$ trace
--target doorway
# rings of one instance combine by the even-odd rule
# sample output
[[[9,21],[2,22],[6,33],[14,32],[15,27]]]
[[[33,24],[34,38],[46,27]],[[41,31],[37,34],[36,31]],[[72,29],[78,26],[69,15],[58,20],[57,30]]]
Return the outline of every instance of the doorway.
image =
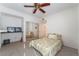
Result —
[[[39,24],[37,23],[32,22],[28,21],[26,23],[26,34],[27,42],[29,40],[33,40],[39,38]]]

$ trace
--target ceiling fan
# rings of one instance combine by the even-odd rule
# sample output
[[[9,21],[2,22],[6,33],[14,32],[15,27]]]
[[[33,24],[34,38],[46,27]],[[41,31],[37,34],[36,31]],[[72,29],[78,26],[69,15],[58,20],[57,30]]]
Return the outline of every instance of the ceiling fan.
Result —
[[[38,9],[39,10],[43,13],[45,13],[47,12],[43,10],[42,7],[45,7],[50,5],[50,3],[34,3],[33,7],[32,5],[24,5],[24,7],[31,7],[35,8],[33,12],[34,15]]]

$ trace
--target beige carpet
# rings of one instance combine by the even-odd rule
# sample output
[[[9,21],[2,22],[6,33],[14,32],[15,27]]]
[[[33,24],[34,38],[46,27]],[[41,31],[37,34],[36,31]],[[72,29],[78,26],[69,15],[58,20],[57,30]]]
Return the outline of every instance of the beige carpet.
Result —
[[[12,43],[4,46],[1,47],[3,48],[0,48],[0,56],[25,56],[23,55],[28,56],[40,56],[40,54],[32,48],[30,48],[28,44],[29,44],[29,43],[28,39],[25,45],[25,50],[24,48],[24,44],[21,42]],[[78,55],[77,50],[72,48],[66,47],[64,46],[60,52],[59,53],[58,52],[56,56],[77,56]]]

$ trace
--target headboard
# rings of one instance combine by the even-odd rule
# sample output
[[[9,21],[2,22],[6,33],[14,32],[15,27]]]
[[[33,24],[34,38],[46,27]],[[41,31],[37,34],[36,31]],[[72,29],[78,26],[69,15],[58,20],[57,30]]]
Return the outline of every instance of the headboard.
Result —
[[[57,33],[49,33],[48,36],[51,35],[56,35],[59,40],[62,40],[62,35]]]

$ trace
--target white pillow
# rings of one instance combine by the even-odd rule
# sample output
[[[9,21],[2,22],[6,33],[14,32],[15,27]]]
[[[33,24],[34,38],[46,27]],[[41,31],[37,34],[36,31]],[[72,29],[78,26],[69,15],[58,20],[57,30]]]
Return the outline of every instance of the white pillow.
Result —
[[[50,39],[56,39],[57,40],[58,39],[57,35],[53,34],[49,34],[48,37]]]

